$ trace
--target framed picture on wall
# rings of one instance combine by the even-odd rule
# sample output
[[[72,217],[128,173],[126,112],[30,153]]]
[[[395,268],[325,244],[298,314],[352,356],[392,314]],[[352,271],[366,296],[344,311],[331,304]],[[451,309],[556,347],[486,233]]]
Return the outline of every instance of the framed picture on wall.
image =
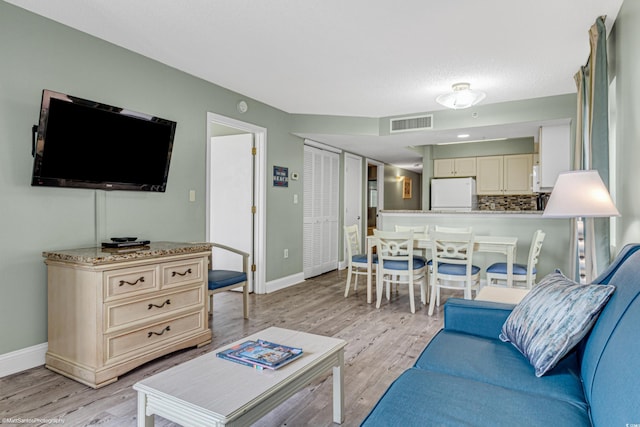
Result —
[[[403,185],[402,198],[405,199],[411,199],[412,197],[412,179],[407,177],[406,176],[403,180]]]

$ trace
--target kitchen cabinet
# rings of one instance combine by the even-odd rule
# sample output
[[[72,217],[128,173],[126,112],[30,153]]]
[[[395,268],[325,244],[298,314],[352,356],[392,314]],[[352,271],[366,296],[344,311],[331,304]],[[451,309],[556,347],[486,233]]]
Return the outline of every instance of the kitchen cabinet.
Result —
[[[518,155],[477,157],[477,194],[482,195],[519,195],[532,194],[532,178],[533,154],[520,154]]]
[[[571,169],[570,158],[571,151],[570,144],[570,127],[567,123],[566,125],[550,126],[545,126],[540,128],[539,142],[540,160],[539,177],[541,189],[551,189],[555,184],[559,173],[566,171]]]
[[[468,158],[458,158],[438,159],[434,160],[434,177],[438,178],[459,177],[469,177],[476,176],[476,157],[470,157]]]

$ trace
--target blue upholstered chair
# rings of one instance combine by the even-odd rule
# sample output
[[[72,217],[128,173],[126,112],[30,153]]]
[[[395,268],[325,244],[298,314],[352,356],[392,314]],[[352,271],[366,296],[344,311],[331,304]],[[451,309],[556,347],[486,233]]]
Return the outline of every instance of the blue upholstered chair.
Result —
[[[376,283],[377,300],[376,308],[380,308],[382,297],[382,288],[386,281],[386,293],[388,300],[390,296],[390,283],[407,284],[409,289],[410,307],[411,313],[415,313],[414,290],[414,282],[421,282],[421,301],[426,304],[426,261],[424,257],[413,254],[414,236],[413,231],[403,232],[394,232],[374,230],[378,259]]]
[[[546,234],[541,230],[537,230],[534,234],[530,248],[527,264],[520,264],[514,263],[513,268],[513,282],[514,286],[518,282],[522,283],[526,289],[531,289],[535,283],[536,273],[536,266],[543,242]],[[503,262],[499,263],[495,263],[488,267],[486,271],[487,280],[487,284],[493,286],[497,285],[502,282],[506,283],[507,277],[507,264]]]
[[[348,226],[344,226],[345,246],[347,250],[347,278],[345,290],[345,298],[349,294],[352,277],[355,276],[354,285],[354,291],[357,292],[358,276],[361,275],[367,275],[367,253],[361,249],[361,239],[358,224]],[[377,255],[373,254],[372,266],[375,271],[377,261]]]
[[[217,293],[242,287],[243,297],[243,310],[244,318],[248,320],[248,262],[249,254],[231,247],[213,242],[213,247],[219,248],[236,254],[243,257],[243,267],[241,271],[211,269],[208,273],[208,292],[210,301],[209,304],[209,313],[213,313],[213,295]]]
[[[431,234],[432,250],[432,259],[428,262],[431,269],[430,279],[431,285],[431,294],[428,314],[432,316],[435,304],[440,305],[440,288],[464,290],[464,299],[471,299],[472,290],[478,291],[480,283],[480,268],[472,264],[472,260],[474,241],[474,235],[471,228],[461,229],[445,228],[436,226]]]

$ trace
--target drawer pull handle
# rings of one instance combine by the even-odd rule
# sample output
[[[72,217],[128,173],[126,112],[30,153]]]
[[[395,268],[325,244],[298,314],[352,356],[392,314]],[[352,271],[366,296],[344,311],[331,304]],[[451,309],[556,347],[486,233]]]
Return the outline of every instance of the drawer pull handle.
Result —
[[[172,277],[173,277],[177,276],[175,275],[184,276],[188,274],[191,274],[192,272],[191,268],[189,268],[183,273],[178,272],[174,271],[172,273]]]
[[[165,302],[160,305],[158,305],[150,303],[148,304],[148,308],[149,310],[153,308],[153,307],[160,308],[164,307],[166,305],[170,305],[171,303],[170,299],[167,299]]]
[[[152,332],[154,331],[148,332],[148,338],[152,337],[153,335],[157,335],[159,336],[164,334],[165,332],[170,331],[170,326],[168,326],[166,327],[158,333],[159,332]]]
[[[119,286],[123,286],[125,284],[132,286],[133,286],[139,283],[144,283],[144,276],[142,276],[134,282],[129,282],[124,280],[120,280],[119,285]]]

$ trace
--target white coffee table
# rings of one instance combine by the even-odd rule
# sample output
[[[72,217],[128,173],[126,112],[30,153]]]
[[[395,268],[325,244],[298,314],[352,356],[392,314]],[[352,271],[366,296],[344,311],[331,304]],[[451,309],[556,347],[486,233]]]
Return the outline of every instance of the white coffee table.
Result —
[[[138,382],[133,387],[138,393],[138,426],[153,426],[155,414],[184,426],[246,426],[256,421],[315,379],[333,369],[333,421],[340,424],[343,420],[343,383],[344,349],[346,341],[339,339],[279,328],[272,327]],[[304,356],[277,370],[259,370],[216,357],[216,353],[244,341],[261,339],[303,349]]]

